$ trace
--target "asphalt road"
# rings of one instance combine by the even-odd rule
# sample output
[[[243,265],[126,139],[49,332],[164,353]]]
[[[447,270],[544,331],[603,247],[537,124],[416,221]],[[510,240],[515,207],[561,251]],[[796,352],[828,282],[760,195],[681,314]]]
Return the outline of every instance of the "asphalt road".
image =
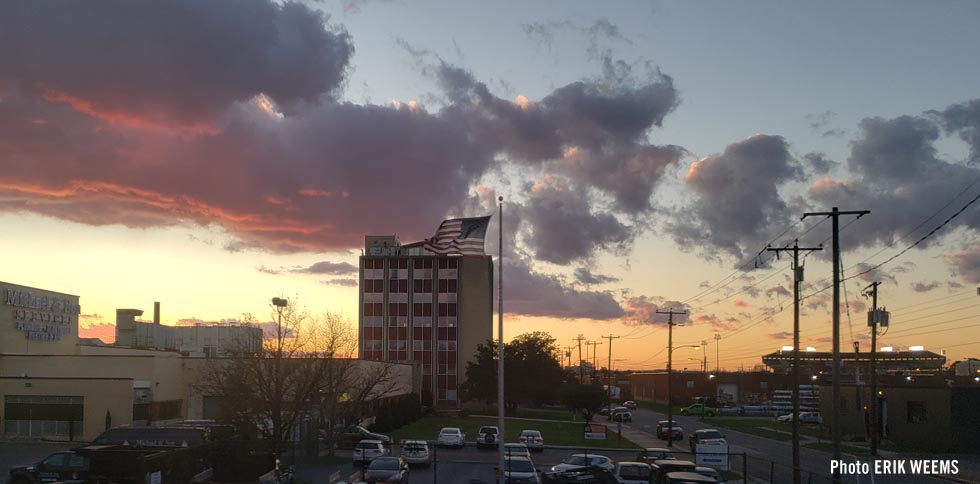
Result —
[[[748,453],[749,476],[763,478],[768,482],[770,469],[774,471],[774,483],[792,483],[792,444],[723,428],[719,428],[728,441],[730,453]],[[855,484],[948,484],[948,480],[919,475],[884,476],[851,475],[844,477],[843,482]],[[828,482],[818,476],[829,476],[832,453],[801,447],[801,467],[804,471],[804,482],[807,482],[806,470],[814,474],[813,484]],[[666,419],[666,415],[642,408],[634,411],[632,427],[656,436],[656,422]],[[674,448],[683,451],[689,451],[687,435],[694,430],[712,428],[710,417],[703,421],[696,417],[686,417],[675,415],[674,420],[684,428],[685,442],[674,443]],[[776,461],[775,468],[771,467],[768,461]],[[687,458],[683,454],[677,458]],[[853,462],[853,458],[846,459]]]

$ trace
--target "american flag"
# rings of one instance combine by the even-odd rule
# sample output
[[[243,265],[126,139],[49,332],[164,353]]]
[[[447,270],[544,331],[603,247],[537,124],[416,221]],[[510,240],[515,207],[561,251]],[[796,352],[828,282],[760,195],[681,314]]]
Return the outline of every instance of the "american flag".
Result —
[[[423,246],[426,252],[441,255],[485,255],[484,248],[484,240],[491,216],[484,217],[453,219],[443,221],[433,237],[424,241]]]

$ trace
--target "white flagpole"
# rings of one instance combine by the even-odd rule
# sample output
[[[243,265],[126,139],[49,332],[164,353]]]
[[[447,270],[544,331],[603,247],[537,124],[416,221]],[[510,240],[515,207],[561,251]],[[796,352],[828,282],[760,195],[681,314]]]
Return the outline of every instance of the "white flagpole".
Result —
[[[505,484],[505,437],[505,409],[504,386],[504,354],[503,321],[502,278],[503,254],[502,229],[503,225],[502,214],[503,197],[498,198],[498,312],[498,421],[499,433],[497,437],[499,460],[497,478],[498,484]]]

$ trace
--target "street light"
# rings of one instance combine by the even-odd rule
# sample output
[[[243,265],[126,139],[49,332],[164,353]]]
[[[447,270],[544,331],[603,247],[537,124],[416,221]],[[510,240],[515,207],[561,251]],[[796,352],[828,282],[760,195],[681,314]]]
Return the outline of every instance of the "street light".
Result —
[[[276,352],[274,364],[274,372],[273,380],[275,395],[272,411],[273,419],[273,432],[275,437],[276,453],[276,458],[278,459],[281,445],[280,438],[282,433],[280,409],[281,396],[283,393],[283,380],[281,372],[282,347],[283,339],[281,324],[282,314],[283,309],[288,306],[288,300],[284,298],[274,297],[271,302],[276,308],[278,315],[276,342]]]
[[[667,417],[668,421],[667,432],[667,446],[671,447],[673,442],[672,427],[673,429],[672,414],[673,410],[672,405],[672,387],[671,383],[672,377],[672,353],[675,348],[679,349],[688,347],[696,349],[700,349],[700,345],[683,345],[675,347],[671,346],[671,338],[669,338],[668,351],[667,374],[668,382],[667,408],[668,407]],[[672,321],[669,325],[672,330]]]

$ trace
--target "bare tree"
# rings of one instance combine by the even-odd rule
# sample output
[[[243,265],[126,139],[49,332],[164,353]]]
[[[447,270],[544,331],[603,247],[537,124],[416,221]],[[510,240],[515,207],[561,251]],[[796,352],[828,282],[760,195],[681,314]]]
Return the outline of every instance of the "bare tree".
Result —
[[[359,421],[369,402],[395,389],[399,383],[390,364],[362,362],[356,359],[357,341],[356,332],[350,321],[334,312],[313,317],[294,303],[274,309],[275,326],[266,332],[261,345],[244,343],[227,357],[210,359],[203,368],[195,386],[201,394],[221,397],[224,416],[249,433],[258,431],[262,438],[270,442],[276,454],[283,451],[293,429],[301,422],[325,419],[329,438],[335,424]]]

